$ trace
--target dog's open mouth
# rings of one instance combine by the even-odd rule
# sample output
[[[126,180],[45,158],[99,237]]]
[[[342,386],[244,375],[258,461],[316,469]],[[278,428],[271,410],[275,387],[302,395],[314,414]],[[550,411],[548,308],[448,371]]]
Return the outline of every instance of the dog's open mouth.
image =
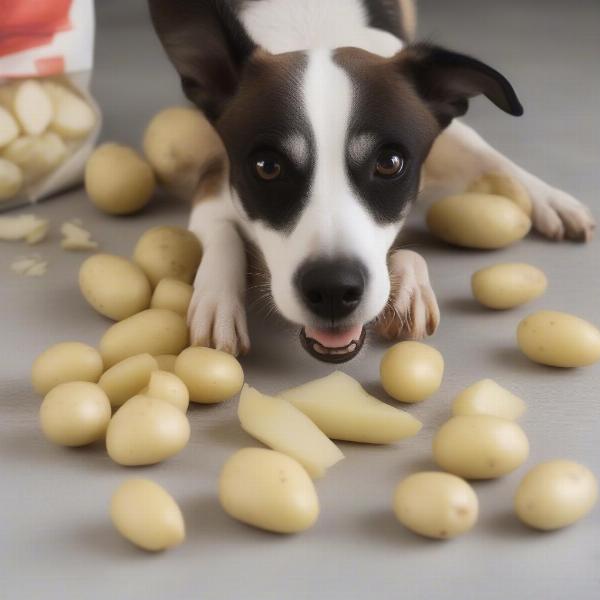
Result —
[[[316,329],[306,327],[301,330],[300,335],[301,342],[306,351],[314,357],[321,361],[333,363],[342,363],[350,360],[356,356],[362,348],[365,337],[365,329],[361,324],[350,328],[338,330]]]

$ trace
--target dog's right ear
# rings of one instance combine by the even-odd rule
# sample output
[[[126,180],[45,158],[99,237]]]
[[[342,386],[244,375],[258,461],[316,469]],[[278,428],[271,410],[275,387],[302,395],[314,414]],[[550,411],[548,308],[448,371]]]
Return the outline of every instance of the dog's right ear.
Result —
[[[255,49],[255,45],[244,30],[229,7],[228,3],[222,0],[149,0],[150,13],[154,27],[168,56],[180,75],[184,92],[188,98],[195,104],[212,120],[217,119],[224,109],[227,102],[236,91],[244,63]]]

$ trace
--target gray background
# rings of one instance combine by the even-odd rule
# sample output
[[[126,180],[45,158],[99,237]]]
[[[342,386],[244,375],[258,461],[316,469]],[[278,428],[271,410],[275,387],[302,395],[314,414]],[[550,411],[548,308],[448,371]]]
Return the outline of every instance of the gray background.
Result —
[[[425,422],[420,436],[388,448],[341,444],[347,458],[317,484],[323,514],[315,528],[297,537],[279,537],[241,526],[222,513],[214,495],[220,466],[235,449],[254,443],[235,422],[235,400],[216,407],[191,407],[192,441],[182,454],[156,467],[126,470],[113,464],[100,446],[71,451],[50,445],[42,438],[37,423],[39,400],[28,385],[32,358],[52,343],[70,338],[96,344],[107,323],[86,305],[77,290],[77,268],[85,256],[59,250],[57,233],[35,249],[51,262],[46,278],[20,278],[8,271],[12,259],[29,251],[18,243],[0,245],[0,599],[69,598],[320,599],[397,598],[545,598],[600,598],[600,509],[571,529],[549,534],[533,533],[519,524],[511,512],[512,493],[527,467],[547,458],[566,457],[583,462],[600,474],[599,367],[562,372],[530,364],[515,348],[515,327],[521,317],[536,307],[566,310],[600,323],[599,245],[553,244],[533,236],[522,244],[494,254],[455,250],[432,243],[424,231],[419,210],[412,216],[408,236],[428,259],[443,313],[442,325],[431,342],[443,352],[448,370],[441,391],[410,411]],[[595,0],[564,2],[506,0],[421,1],[421,34],[488,60],[511,78],[526,107],[525,117],[511,120],[483,100],[475,102],[468,120],[518,162],[589,203],[597,213],[600,184],[600,4]],[[522,420],[533,452],[526,466],[500,480],[476,484],[482,514],[475,531],[451,542],[433,542],[414,536],[395,522],[390,509],[392,490],[399,479],[413,471],[432,468],[430,446],[433,431],[448,417],[451,398],[464,386],[489,375],[525,398],[530,408]],[[164,58],[148,22],[143,1],[100,0],[98,4],[98,32],[94,92],[105,113],[104,138],[138,144],[145,123],[155,111],[180,99],[176,78]],[[188,538],[184,545],[166,554],[149,555],[135,549],[113,532],[106,512],[110,494],[118,483],[131,476],[148,476],[167,487],[180,502],[187,522]],[[253,352],[243,361],[249,383],[271,392],[331,371],[303,353],[291,328],[271,320],[259,308],[253,318]],[[51,218],[56,227],[65,219],[79,216],[108,252],[129,255],[140,232],[159,223],[186,225],[187,207],[161,198],[140,216],[117,219],[96,213],[79,190],[36,207],[35,213]],[[478,308],[469,297],[469,276],[476,269],[495,261],[526,260],[543,268],[551,281],[548,293],[534,305],[495,315]],[[384,347],[375,340],[345,370],[383,395],[377,384],[378,362]]]

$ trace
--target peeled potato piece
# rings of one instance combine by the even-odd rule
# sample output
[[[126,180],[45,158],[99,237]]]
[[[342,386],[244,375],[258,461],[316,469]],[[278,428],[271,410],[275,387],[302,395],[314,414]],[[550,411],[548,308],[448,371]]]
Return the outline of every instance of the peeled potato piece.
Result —
[[[47,80],[42,86],[50,99],[53,111],[50,123],[50,128],[64,138],[69,139],[77,139],[86,136],[94,127],[96,121],[96,117],[91,107],[80,97],[64,86]]]
[[[13,102],[14,113],[25,132],[30,135],[40,135],[46,130],[52,118],[53,110],[51,100],[41,84],[34,80],[27,80],[17,86]]]
[[[302,464],[313,478],[323,477],[327,469],[344,458],[342,453],[309,418],[284,399],[264,395],[246,384],[242,390],[238,408],[238,416],[243,429],[255,438],[274,449],[290,456]]]
[[[489,415],[514,420],[520,417],[526,411],[526,405],[521,399],[491,379],[484,379],[471,385],[458,394],[453,401],[452,412],[454,416],[465,415]]]
[[[23,136],[16,139],[3,149],[2,156],[20,167],[24,176],[25,183],[33,183],[52,171],[66,159],[68,151],[63,140],[55,132],[47,132],[39,136]]]
[[[330,375],[280,393],[278,396],[288,401],[307,416],[330,438],[361,443],[388,444],[412,436],[419,432],[422,426],[418,420],[409,414],[380,401],[367,393],[356,380],[342,372],[336,371]]]
[[[49,223],[47,219],[39,218],[31,214],[22,214],[17,216],[12,216],[0,217],[0,240],[9,241],[25,240],[30,243],[35,243],[41,240],[45,235],[49,227]]]
[[[10,112],[1,106],[0,107],[0,148],[1,148],[14,140],[19,135],[19,127],[16,120]]]

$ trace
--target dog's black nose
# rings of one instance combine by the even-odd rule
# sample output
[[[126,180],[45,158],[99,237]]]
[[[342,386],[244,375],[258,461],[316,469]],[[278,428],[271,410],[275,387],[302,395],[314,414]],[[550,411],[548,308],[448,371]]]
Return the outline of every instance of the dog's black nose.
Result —
[[[365,286],[365,271],[361,264],[352,260],[335,261],[327,260],[320,260],[310,262],[301,267],[296,276],[296,284],[305,305],[317,316],[334,322],[350,315],[358,306],[362,298]]]

